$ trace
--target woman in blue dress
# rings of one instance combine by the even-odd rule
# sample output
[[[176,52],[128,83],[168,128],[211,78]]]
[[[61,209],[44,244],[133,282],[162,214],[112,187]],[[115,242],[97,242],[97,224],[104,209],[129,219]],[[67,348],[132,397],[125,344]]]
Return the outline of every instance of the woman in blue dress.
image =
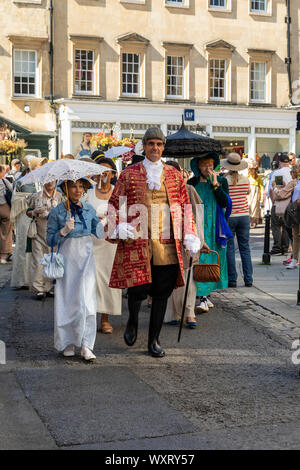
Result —
[[[50,211],[47,224],[47,244],[55,246],[61,244],[60,252],[64,259],[64,274],[61,279],[57,279],[55,287],[54,318],[54,345],[57,350],[63,352],[64,356],[70,357],[75,355],[75,347],[81,348],[81,356],[88,361],[97,357],[92,353],[96,336],[96,318],[97,306],[95,265],[94,260],[92,234],[101,239],[103,232],[103,227],[94,209],[90,204],[80,201],[84,191],[91,187],[87,179],[81,179],[75,182],[67,181],[67,192],[63,183],[62,190],[69,197],[69,202],[62,202]]]
[[[208,311],[209,307],[214,307],[209,298],[209,294],[214,290],[219,289],[224,289],[228,287],[228,278],[226,252],[227,248],[218,243],[216,239],[217,209],[218,204],[221,209],[227,208],[229,197],[229,189],[227,180],[224,177],[218,176],[215,170],[220,164],[219,154],[211,152],[204,155],[193,158],[191,162],[191,169],[195,175],[187,182],[195,188],[201,199],[204,205],[204,237],[206,242],[210,249],[219,252],[221,277],[220,282],[197,283],[197,297],[200,297],[200,303],[196,310],[199,313]],[[215,253],[202,253],[199,260],[199,264],[215,264],[217,261]]]

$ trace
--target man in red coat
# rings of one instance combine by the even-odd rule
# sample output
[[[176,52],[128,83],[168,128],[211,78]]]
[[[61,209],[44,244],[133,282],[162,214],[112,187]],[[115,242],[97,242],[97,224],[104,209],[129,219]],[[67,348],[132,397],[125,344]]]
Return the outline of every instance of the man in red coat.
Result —
[[[175,287],[184,285],[184,279],[182,257],[182,240],[184,246],[192,255],[198,252],[201,247],[201,243],[197,235],[190,202],[182,176],[176,169],[171,166],[165,165],[161,159],[165,142],[165,137],[160,128],[153,127],[147,130],[143,138],[145,157],[143,161],[129,167],[122,172],[117,182],[109,202],[117,212],[117,226],[113,236],[117,238],[118,244],[110,281],[110,287],[117,288],[128,288],[128,299],[129,317],[124,336],[125,341],[128,346],[132,346],[137,339],[138,315],[142,301],[150,294],[152,301],[148,340],[148,352],[154,357],[163,357],[165,353],[159,342],[159,337],[166,309],[168,298]],[[126,221],[122,221],[121,207],[126,197]],[[169,225],[169,231],[164,229]]]

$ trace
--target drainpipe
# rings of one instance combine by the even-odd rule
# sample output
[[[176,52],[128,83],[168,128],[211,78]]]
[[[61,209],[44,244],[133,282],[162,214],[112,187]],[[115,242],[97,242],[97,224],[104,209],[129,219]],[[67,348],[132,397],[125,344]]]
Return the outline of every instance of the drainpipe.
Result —
[[[285,21],[287,25],[287,57],[285,58],[285,62],[287,65],[288,80],[289,86],[289,96],[290,104],[292,105],[296,105],[294,104],[292,99],[293,93],[292,88],[291,67],[292,60],[291,55],[291,21],[290,8],[290,0],[286,0],[287,12],[287,16],[285,17]]]
[[[55,111],[56,127],[55,145],[56,151],[56,159],[58,159],[59,153],[59,137],[58,139],[59,131],[59,123],[58,110],[56,105],[54,102],[54,69],[53,62],[54,54],[53,41],[54,33],[53,10],[54,12],[53,5],[53,0],[50,0],[49,13],[50,11],[50,32],[49,51],[50,73],[50,106],[54,113]]]

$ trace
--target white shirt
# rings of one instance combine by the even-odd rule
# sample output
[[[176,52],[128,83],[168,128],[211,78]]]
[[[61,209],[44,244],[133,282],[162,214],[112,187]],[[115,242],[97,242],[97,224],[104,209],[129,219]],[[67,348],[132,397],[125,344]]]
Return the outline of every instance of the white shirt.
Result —
[[[290,171],[291,171],[290,167],[283,167],[273,172],[270,184],[270,188],[272,189],[272,184],[274,180],[275,182],[275,176],[283,176],[283,180],[285,183],[285,184],[289,183],[292,179],[292,177]]]

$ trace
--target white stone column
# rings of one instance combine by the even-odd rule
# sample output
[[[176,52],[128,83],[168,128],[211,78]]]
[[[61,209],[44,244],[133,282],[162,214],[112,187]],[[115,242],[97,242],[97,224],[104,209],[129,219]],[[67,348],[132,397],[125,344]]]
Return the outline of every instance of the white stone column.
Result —
[[[72,121],[69,119],[64,119],[61,123],[61,150],[64,155],[71,153],[72,155]]]
[[[167,123],[162,123],[161,125],[161,129],[164,135],[167,137],[168,133],[167,135]]]
[[[290,128],[289,143],[289,152],[292,152],[296,154],[296,127],[292,127]]]
[[[253,126],[251,126],[251,133],[248,138],[248,159],[251,160],[256,160],[256,142],[255,127]]]
[[[209,134],[210,138],[213,138],[213,126],[210,124],[209,123],[206,127],[206,132]]]

